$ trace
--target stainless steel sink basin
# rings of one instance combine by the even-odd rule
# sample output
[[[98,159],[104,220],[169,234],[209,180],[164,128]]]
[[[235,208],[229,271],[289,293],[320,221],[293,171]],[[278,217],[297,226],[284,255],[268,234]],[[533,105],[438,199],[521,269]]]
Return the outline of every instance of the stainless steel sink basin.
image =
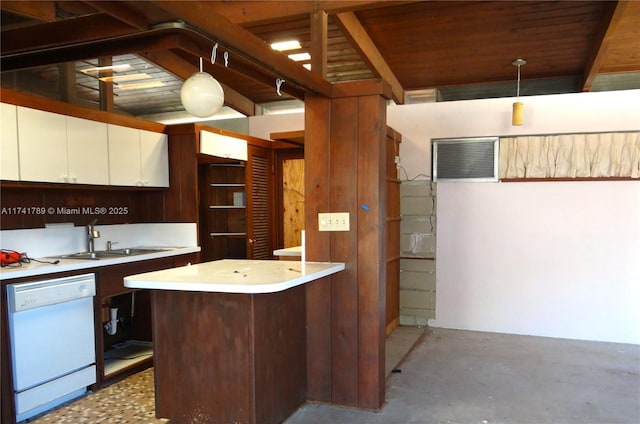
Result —
[[[130,256],[153,253],[164,251],[167,249],[139,248],[124,248],[120,249],[104,250],[92,252],[83,252],[59,256],[56,258],[63,259],[77,259],[98,260],[104,258],[113,258],[126,256]]]

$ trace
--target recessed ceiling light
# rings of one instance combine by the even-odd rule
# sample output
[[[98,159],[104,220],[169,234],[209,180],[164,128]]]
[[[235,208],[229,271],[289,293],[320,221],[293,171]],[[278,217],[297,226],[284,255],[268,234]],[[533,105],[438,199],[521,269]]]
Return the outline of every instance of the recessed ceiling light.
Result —
[[[164,82],[160,81],[151,81],[147,82],[138,83],[124,84],[118,84],[114,86],[122,90],[128,90],[139,89],[150,88],[161,87],[166,85]]]
[[[298,40],[287,40],[287,41],[277,42],[271,44],[272,49],[280,51],[284,51],[302,48]]]
[[[309,63],[305,64],[303,64],[303,67],[309,70],[311,70],[311,64]]]
[[[116,65],[96,67],[82,69],[81,72],[86,74],[97,73],[104,71],[122,72],[133,69],[130,64],[119,64],[121,65]]]
[[[128,81],[132,81],[145,79],[149,79],[152,77],[145,73],[140,73],[136,74],[132,74],[112,76],[100,77],[98,79],[104,82],[111,82],[116,83]]]
[[[310,54],[305,52],[306,53],[299,53],[288,55],[289,58],[295,61],[303,61],[310,60],[311,58]]]

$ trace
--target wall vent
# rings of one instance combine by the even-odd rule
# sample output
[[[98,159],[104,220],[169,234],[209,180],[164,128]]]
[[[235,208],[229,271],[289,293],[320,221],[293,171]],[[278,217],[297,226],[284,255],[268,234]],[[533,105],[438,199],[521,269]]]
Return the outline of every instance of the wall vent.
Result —
[[[498,181],[499,137],[482,137],[478,138],[434,139],[432,143],[433,181]]]

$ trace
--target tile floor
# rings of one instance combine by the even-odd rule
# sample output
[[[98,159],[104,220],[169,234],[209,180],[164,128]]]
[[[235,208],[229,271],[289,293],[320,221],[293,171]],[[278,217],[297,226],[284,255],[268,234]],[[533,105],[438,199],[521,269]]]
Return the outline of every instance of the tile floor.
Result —
[[[155,418],[154,392],[153,381],[153,369],[148,369],[111,385],[95,393],[89,394],[69,404],[32,421],[33,424],[48,424],[53,423],[80,424],[84,423],[88,424],[101,423],[105,424],[118,423],[167,423],[168,420]]]

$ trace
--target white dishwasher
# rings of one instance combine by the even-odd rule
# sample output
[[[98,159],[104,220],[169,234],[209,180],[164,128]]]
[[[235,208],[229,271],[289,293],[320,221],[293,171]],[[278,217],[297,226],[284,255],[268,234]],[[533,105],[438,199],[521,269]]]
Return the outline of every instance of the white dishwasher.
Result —
[[[93,298],[96,294],[94,273],[76,276],[7,285],[7,305],[16,411],[16,421],[22,421],[84,394],[88,386],[96,382],[94,320]]]

